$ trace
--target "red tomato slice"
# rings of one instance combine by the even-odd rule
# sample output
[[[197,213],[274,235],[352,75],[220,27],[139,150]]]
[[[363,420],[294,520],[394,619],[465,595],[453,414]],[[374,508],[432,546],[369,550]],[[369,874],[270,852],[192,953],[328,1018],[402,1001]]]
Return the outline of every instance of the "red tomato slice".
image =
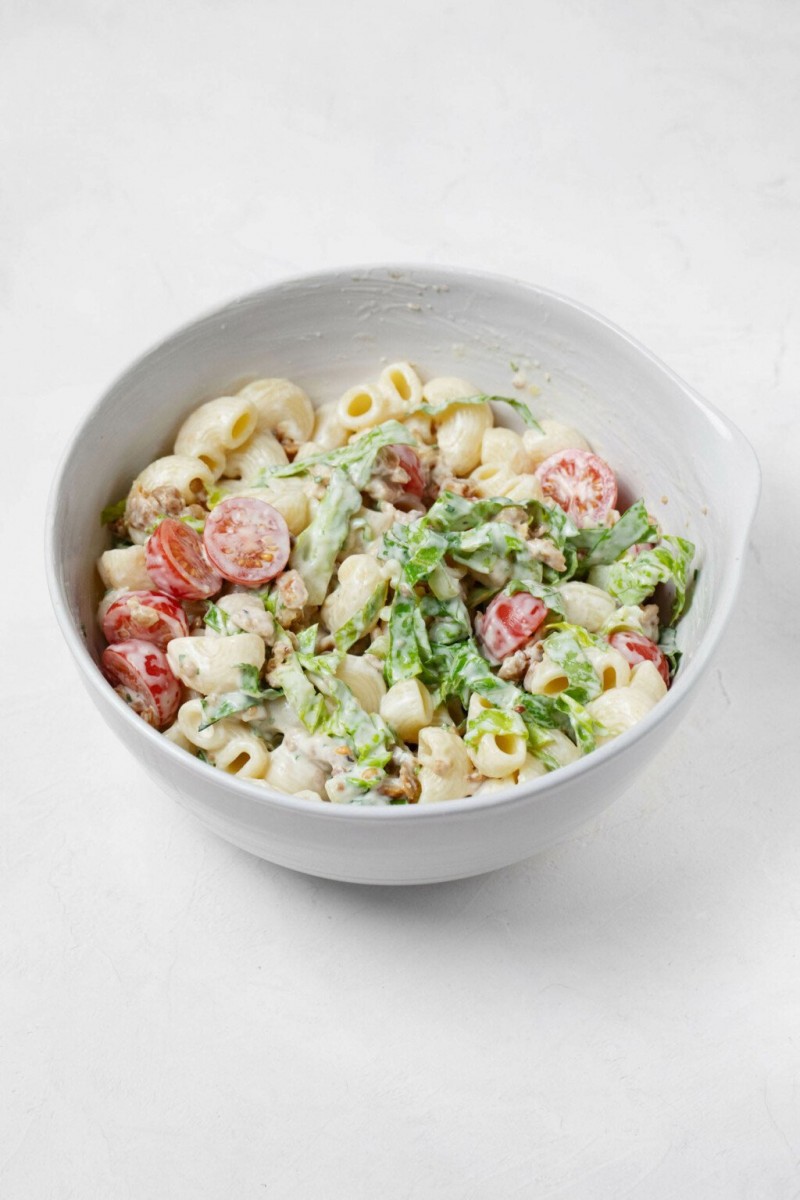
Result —
[[[550,456],[534,472],[540,481],[545,497],[555,502],[570,515],[578,527],[601,525],[609,511],[614,508],[617,500],[617,484],[613,471],[606,462],[593,453],[580,449],[567,449]]]
[[[113,643],[134,639],[146,641],[165,649],[170,639],[189,636],[189,627],[184,611],[174,599],[156,592],[130,591],[119,597],[109,606],[103,620],[103,632],[108,642]]]
[[[101,661],[104,674],[122,697],[148,724],[160,729],[173,721],[181,702],[181,686],[170,670],[165,652],[150,642],[139,639],[132,639],[107,647],[103,652]]]
[[[487,653],[495,662],[500,662],[526,644],[542,624],[547,614],[547,608],[543,601],[527,592],[518,592],[511,596],[500,593],[491,601],[482,617],[476,619],[477,633]]]
[[[145,544],[145,555],[147,572],[160,589],[168,595],[177,599],[206,599],[217,593],[223,584],[221,578],[209,565],[203,555],[203,543],[198,533],[185,523],[172,518],[167,518],[161,522]]]
[[[232,497],[218,504],[206,521],[203,540],[208,559],[224,578],[234,583],[246,586],[256,586],[271,580],[283,570],[288,560],[290,551],[290,534],[283,516],[268,503],[252,497]]]
[[[643,661],[649,661],[655,664],[668,688],[670,684],[669,662],[657,644],[642,634],[632,631],[618,631],[609,636],[609,644],[615,649],[633,666]]]

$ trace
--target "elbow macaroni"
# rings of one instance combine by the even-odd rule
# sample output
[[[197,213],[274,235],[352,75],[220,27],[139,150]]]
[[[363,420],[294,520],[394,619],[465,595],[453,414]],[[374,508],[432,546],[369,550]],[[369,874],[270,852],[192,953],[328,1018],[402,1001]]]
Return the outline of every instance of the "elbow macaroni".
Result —
[[[434,706],[430,692],[418,679],[412,678],[395,683],[382,698],[380,705],[380,714],[387,723],[403,741],[417,742],[422,728],[430,725],[433,716]]]
[[[365,554],[350,554],[340,566],[338,573],[338,585],[321,606],[321,616],[327,627],[332,633],[339,629],[364,606],[385,578],[381,565],[373,555]],[[364,630],[365,634],[376,625],[380,614],[376,613],[373,622]]]
[[[98,561],[98,571],[105,587],[111,589],[156,591],[156,586],[146,571],[145,558],[145,549],[143,545],[134,545],[129,547],[108,550],[103,553]]]
[[[372,428],[393,416],[392,405],[388,397],[377,388],[369,385],[361,385],[348,390],[340,399],[337,410],[338,420],[342,427],[350,433],[359,433]]]
[[[175,441],[175,454],[198,459],[205,464],[215,480],[224,473],[227,453],[240,447],[251,437],[256,428],[257,416],[255,407],[240,395],[236,397],[225,396],[206,402],[193,411],[181,426]]]
[[[543,433],[528,429],[523,435],[523,443],[531,464],[530,469],[534,469],[552,455],[566,449],[576,449],[591,450],[590,446],[579,432],[570,426],[546,418],[539,421]]]
[[[467,476],[479,465],[484,434],[493,424],[493,415],[490,405],[459,405],[455,402],[435,423],[439,452],[444,462],[456,476]]]
[[[206,638],[184,637],[174,639],[168,644],[167,655],[170,668],[175,676],[188,687],[205,695],[235,691],[241,686],[241,666],[252,666],[259,670],[264,665],[266,654],[264,640],[256,634],[240,633],[221,638]]]
[[[281,378],[267,378],[254,381],[238,392],[238,398],[252,405],[256,414],[255,432],[271,432],[282,442],[296,446],[309,440],[314,426],[314,409],[308,396],[300,387],[288,380]]]
[[[471,790],[470,783],[471,763],[463,740],[456,733],[441,727],[431,726],[420,731],[419,738],[418,758],[420,763],[419,778],[420,790],[419,803],[431,803],[454,799],[467,795]]]
[[[224,473],[226,478],[248,480],[254,479],[263,468],[279,465],[284,465],[289,462],[286,453],[278,439],[269,430],[253,434],[241,447],[227,454]]]

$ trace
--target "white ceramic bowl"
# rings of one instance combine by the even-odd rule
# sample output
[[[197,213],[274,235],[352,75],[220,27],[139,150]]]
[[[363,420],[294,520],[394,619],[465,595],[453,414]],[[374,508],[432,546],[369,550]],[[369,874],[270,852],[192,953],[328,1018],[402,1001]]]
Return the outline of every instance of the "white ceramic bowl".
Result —
[[[49,583],[57,617],[86,687],[103,717],[159,785],[227,840],[273,862],[320,876],[367,883],[418,883],[446,880],[484,872],[530,856],[567,835],[618,797],[652,758],[686,712],[693,689],[706,669],[734,604],[749,527],[757,505],[760,475],[754,453],[740,432],[634,340],[600,317],[563,297],[508,279],[443,267],[372,267],[331,272],[282,283],[245,297],[189,325],[135,363],[96,404],[69,445],[52,491],[48,520]],[[310,803],[227,776],[178,749],[135,716],[104,680],[97,665],[101,641],[95,626],[95,558],[106,545],[97,517],[103,506],[123,493],[145,463],[169,450],[180,422],[192,407],[248,377],[277,374],[298,381],[319,403],[338,397],[349,385],[375,377],[382,362],[409,358],[426,373],[466,376],[487,392],[525,397],[539,416],[555,416],[579,427],[619,474],[630,496],[644,495],[668,531],[690,537],[698,545],[699,576],[690,610],[680,624],[681,668],[671,692],[635,729],[583,760],[531,784],[435,806],[364,808]],[[512,390],[512,361],[542,393]]]

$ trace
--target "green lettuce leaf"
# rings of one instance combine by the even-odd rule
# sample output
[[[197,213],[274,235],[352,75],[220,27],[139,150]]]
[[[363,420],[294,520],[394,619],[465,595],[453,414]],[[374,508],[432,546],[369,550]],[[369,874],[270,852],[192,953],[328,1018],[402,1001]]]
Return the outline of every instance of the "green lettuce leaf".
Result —
[[[682,652],[677,646],[677,633],[674,626],[668,626],[663,629],[658,645],[669,662],[671,675],[674,677],[678,669],[682,656]]]
[[[264,702],[281,696],[281,691],[275,689],[262,687],[258,668],[250,664],[239,664],[241,686],[238,690],[202,698],[201,707],[204,721],[197,727],[202,730],[225,718]]]
[[[527,736],[525,724],[520,714],[511,709],[503,709],[496,707],[478,709],[473,717],[468,718],[464,740],[468,746],[475,748],[483,737],[487,735],[518,735],[523,737]]]
[[[578,551],[583,552],[579,563],[581,570],[586,570],[594,566],[607,565],[617,561],[633,544],[651,542],[659,536],[659,530],[651,521],[642,499],[627,509],[614,526],[581,529],[571,541]]]
[[[585,648],[574,634],[565,630],[558,630],[544,639],[542,647],[549,660],[561,669],[568,679],[568,686],[562,694],[570,696],[581,705],[585,705],[598,696],[602,690],[602,684],[585,652]]]
[[[408,585],[401,584],[395,594],[390,613],[389,628],[389,650],[384,665],[384,673],[389,686],[406,679],[421,675],[424,668],[424,660],[430,657],[430,645],[424,620],[420,610],[418,597]]]
[[[374,624],[381,609],[386,601],[388,589],[388,581],[382,580],[377,586],[364,605],[343,625],[334,634],[334,642],[337,649],[344,652],[361,639]]]
[[[335,450],[327,451],[292,463],[263,468],[257,478],[256,486],[263,484],[274,478],[283,478],[311,472],[315,466],[323,466],[333,470],[344,470],[354,485],[360,490],[364,488],[369,480],[378,452],[386,446],[396,444],[415,445],[415,439],[407,427],[395,420],[389,420],[377,426],[355,441]]]
[[[676,591],[671,616],[672,625],[678,620],[685,606],[689,569],[696,548],[689,540],[667,535],[654,548],[643,551],[635,557],[617,562],[609,568],[607,591],[623,605],[638,605],[652,594],[658,584],[672,582]]]
[[[205,625],[221,636],[231,636],[243,631],[234,623],[229,614],[210,601],[203,618]]]
[[[289,564],[300,573],[308,592],[309,604],[321,605],[328,591],[336,559],[348,536],[350,519],[361,506],[361,496],[357,487],[343,470],[335,469],[331,475],[329,484],[312,521],[297,537]]]
[[[118,501],[103,508],[100,519],[102,525],[107,525],[112,523],[124,516],[127,502],[127,496]]]

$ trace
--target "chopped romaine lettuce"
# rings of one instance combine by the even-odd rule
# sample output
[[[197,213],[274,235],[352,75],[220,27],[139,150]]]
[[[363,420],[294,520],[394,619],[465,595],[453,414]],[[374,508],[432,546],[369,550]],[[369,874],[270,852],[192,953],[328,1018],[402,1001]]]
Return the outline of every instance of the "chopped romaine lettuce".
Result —
[[[205,625],[221,636],[230,636],[243,632],[226,612],[210,600],[203,618]]]
[[[103,508],[100,519],[102,525],[112,524],[120,518],[124,516],[127,503],[127,496],[118,501]]]
[[[369,480],[377,454],[384,447],[395,444],[413,445],[415,440],[408,428],[394,419],[377,426],[356,440],[338,449],[328,451],[286,464],[262,468],[256,484],[263,484],[274,478],[283,478],[311,472],[315,466],[325,466],[333,471],[344,470],[354,485],[360,490],[364,488]]]
[[[670,667],[670,672],[673,677],[677,671],[682,656],[682,652],[677,646],[677,633],[674,626],[668,626],[663,629],[658,645],[662,652],[668,660]]]
[[[482,737],[488,735],[517,735],[527,737],[526,727],[520,714],[511,709],[503,709],[498,707],[478,708],[474,716],[468,718],[464,740],[467,745],[476,748]]]
[[[337,649],[341,651],[346,651],[354,644],[359,641],[374,624],[381,609],[386,601],[388,589],[388,582],[382,579],[364,605],[343,625],[334,633],[334,642]]]
[[[608,592],[623,605],[637,605],[651,595],[658,584],[670,582],[674,584],[675,594],[670,623],[675,623],[683,611],[685,604],[689,568],[696,548],[689,540],[667,535],[652,549],[645,550],[633,557],[614,563],[609,569],[607,587]]]
[[[239,664],[241,685],[239,690],[205,697],[201,701],[201,710],[204,718],[198,729],[202,730],[225,718],[264,702],[281,696],[281,691],[270,688],[262,688],[259,669],[251,664]]]
[[[564,629],[550,634],[542,643],[543,650],[548,659],[562,670],[568,681],[568,685],[563,694],[570,696],[582,705],[586,705],[602,692],[602,685],[597,673],[586,655],[584,647],[572,631]]]
[[[587,528],[581,530],[571,541],[582,555],[580,559],[580,570],[586,570],[594,566],[607,565],[617,561],[625,551],[635,544],[649,542],[659,537],[658,528],[651,521],[642,499],[626,510],[617,523],[611,527]]]
[[[307,589],[309,605],[321,605],[328,591],[336,559],[347,538],[350,519],[361,506],[361,496],[359,490],[343,470],[337,469],[332,472],[328,486],[312,521],[298,536],[291,556],[290,565],[299,572]]]
[[[430,645],[424,620],[419,608],[419,600],[411,587],[401,584],[395,595],[390,614],[389,627],[389,650],[384,666],[384,674],[390,686],[402,680],[415,677],[423,673],[424,659],[430,658]]]

